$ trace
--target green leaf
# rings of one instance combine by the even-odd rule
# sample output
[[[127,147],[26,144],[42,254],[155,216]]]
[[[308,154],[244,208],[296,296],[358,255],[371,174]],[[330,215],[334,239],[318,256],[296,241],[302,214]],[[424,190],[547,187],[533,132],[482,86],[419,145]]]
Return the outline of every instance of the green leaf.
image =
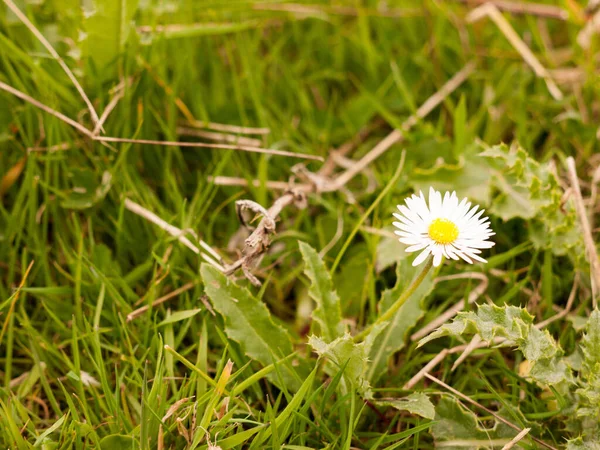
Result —
[[[494,428],[485,429],[479,426],[477,416],[463,406],[454,398],[443,395],[435,409],[435,421],[431,428],[431,433],[434,438],[437,447],[454,450],[478,450],[483,448],[500,447],[509,442],[517,433],[512,429],[497,423]]]
[[[486,148],[480,141],[470,146],[459,156],[456,164],[446,162],[442,159],[430,168],[415,168],[411,181],[415,190],[426,192],[430,186],[442,191],[456,191],[459,196],[464,196],[483,205],[489,206],[489,211],[506,221],[515,218],[529,219],[528,229],[531,240],[539,248],[550,248],[553,253],[561,255],[571,251],[575,255],[581,255],[582,241],[574,209],[570,202],[563,204],[563,191],[555,175],[552,163],[539,163],[529,156],[525,150],[518,146],[508,147],[504,144]]]
[[[556,177],[552,163],[539,163],[528,155],[524,149],[516,145],[509,148],[503,144],[484,149],[479,155],[489,160],[491,175],[490,179],[495,193],[489,210],[506,221],[517,217],[530,220],[529,231],[533,243],[539,248],[550,248],[555,254],[565,254],[570,248],[582,246],[582,241],[574,209],[570,202],[563,204],[563,191]]]
[[[304,242],[300,242],[299,245],[305,264],[305,273],[311,281],[311,286],[309,290],[310,297],[314,300],[317,305],[312,314],[313,318],[319,325],[319,330],[315,331],[322,336],[326,341],[330,342],[344,333],[344,327],[342,321],[340,302],[338,295],[333,288],[331,279],[328,271],[321,259],[315,250]]]
[[[428,396],[421,392],[415,392],[406,397],[398,399],[389,399],[377,401],[376,404],[383,406],[390,406],[400,410],[406,410],[413,414],[419,415],[419,416],[433,420],[435,416],[435,409]]]
[[[132,437],[124,435],[113,434],[105,437],[100,441],[100,450],[138,450],[140,447],[137,441]]]
[[[187,319],[192,317],[199,313],[201,310],[199,307],[198,309],[178,311],[170,315],[158,324],[157,326],[161,326],[169,324]]]
[[[489,164],[485,159],[478,156],[480,149],[477,145],[470,145],[459,157],[457,163],[448,163],[442,160],[430,168],[414,168],[410,182],[416,191],[428,192],[430,186],[440,191],[456,191],[459,197],[466,197],[481,204],[488,204],[491,197],[491,188],[489,172]]]
[[[424,314],[422,307],[423,302],[433,288],[433,274],[431,270],[414,293],[410,296],[383,330],[374,340],[369,356],[370,362],[367,378],[374,383],[381,375],[387,371],[388,361],[392,355],[404,347],[407,335],[412,328]],[[396,271],[397,281],[393,289],[383,291],[380,303],[380,314],[388,310],[408,286],[420,269],[413,267],[407,260],[403,260],[398,263]]]
[[[391,235],[387,234],[380,239],[377,246],[376,267],[376,272],[379,273],[396,263],[407,258],[407,254],[405,250],[407,246],[401,243],[396,236],[392,234],[396,228],[391,226],[383,228],[385,229],[381,230],[387,232]]]
[[[116,58],[122,53],[132,27],[132,22],[139,0],[83,0],[82,5],[84,12],[83,28],[85,32],[82,44],[83,57],[91,59],[97,71],[107,77],[116,71],[114,65]],[[106,71],[107,66],[112,66],[111,71]]]
[[[39,447],[44,444],[45,444],[49,441],[48,436],[60,428],[63,424],[67,415],[64,415],[58,419],[54,424],[43,432],[36,440],[33,446],[35,448]]]
[[[600,311],[596,308],[589,317],[586,327],[586,333],[584,334],[580,344],[584,357],[584,368],[591,372],[600,362]]]
[[[591,438],[600,438],[600,344],[600,311],[595,309],[590,316],[586,324],[585,333],[582,338],[580,344],[580,348],[583,358],[581,366],[580,375],[578,381],[579,387],[576,391],[578,398],[578,402],[576,411],[576,415],[582,422],[583,438],[587,440]]]
[[[579,438],[568,440],[566,450],[600,450],[600,441],[584,440],[580,436]]]
[[[239,343],[245,354],[266,366],[291,354],[293,350],[291,339],[287,331],[274,323],[269,311],[264,304],[258,300],[246,289],[238,286],[221,272],[209,264],[203,263],[201,267],[201,274],[205,287],[206,292],[210,299],[214,309],[222,315],[225,321],[225,332],[229,338]],[[300,384],[287,365],[283,365],[279,370],[288,386],[296,391]],[[272,381],[276,382],[277,378],[274,376]]]
[[[513,306],[480,305],[477,312],[460,312],[450,324],[444,325],[419,342],[419,347],[434,339],[444,336],[460,336],[464,334],[479,334],[482,338],[490,343],[496,337],[502,337],[506,339],[501,346],[516,346],[530,363],[530,369],[529,376],[535,380],[547,384],[555,384],[565,381],[571,381],[572,377],[571,371],[562,357],[563,353],[560,347],[546,330],[542,331],[533,326],[533,317],[525,309]]]
[[[90,208],[104,199],[111,187],[112,183],[112,177],[111,173],[107,171],[103,172],[101,179],[97,180],[97,176],[93,171],[86,169],[72,169],[69,173],[68,177],[71,184],[71,189],[64,193],[64,199],[60,202],[63,208],[80,210]]]
[[[328,362],[326,369],[327,373],[334,377],[343,367],[344,372],[340,385],[340,389],[343,395],[355,389],[365,398],[369,399],[372,398],[372,392],[366,373],[368,366],[368,357],[372,344],[372,337],[367,337],[364,342],[359,343],[355,343],[351,335],[347,333],[342,336],[329,343],[321,338],[314,336],[309,337],[309,344],[320,357],[324,357]],[[376,336],[378,331],[382,330],[385,324],[378,326],[370,336]]]

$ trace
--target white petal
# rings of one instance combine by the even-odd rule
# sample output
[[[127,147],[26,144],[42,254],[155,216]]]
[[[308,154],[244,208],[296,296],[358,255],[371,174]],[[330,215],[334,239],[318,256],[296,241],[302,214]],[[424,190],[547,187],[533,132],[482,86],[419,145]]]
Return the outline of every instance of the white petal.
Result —
[[[434,249],[433,253],[434,255],[433,264],[436,268],[440,265],[443,258],[443,247],[439,246],[438,247]]]
[[[416,266],[422,263],[429,255],[431,251],[431,247],[429,246],[419,254],[415,259],[412,264],[412,266]]]

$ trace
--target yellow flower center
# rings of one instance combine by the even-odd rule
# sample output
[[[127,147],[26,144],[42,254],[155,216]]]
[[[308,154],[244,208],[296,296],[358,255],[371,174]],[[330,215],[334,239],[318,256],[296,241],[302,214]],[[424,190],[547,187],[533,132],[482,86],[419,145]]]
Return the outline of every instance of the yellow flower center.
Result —
[[[449,244],[456,240],[459,234],[458,226],[451,221],[447,219],[442,218],[438,218],[432,221],[428,229],[428,233],[431,239],[440,244]]]

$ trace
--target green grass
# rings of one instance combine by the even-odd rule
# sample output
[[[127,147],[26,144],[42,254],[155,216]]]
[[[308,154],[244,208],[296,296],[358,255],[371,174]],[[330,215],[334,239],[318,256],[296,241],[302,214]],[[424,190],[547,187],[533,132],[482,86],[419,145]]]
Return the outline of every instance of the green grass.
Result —
[[[595,239],[598,211],[593,175],[599,164],[597,36],[586,51],[576,43],[586,20],[574,2],[555,2],[570,13],[567,20],[504,15],[546,68],[578,70],[579,82],[558,83],[565,99],[557,101],[490,20],[466,24],[467,6],[455,1],[390,1],[387,15],[382,2],[310,2],[312,13],[276,10],[299,7],[298,3],[241,1],[155,2],[97,0],[105,10],[83,15],[77,1],[18,2],[21,9],[71,67],[99,115],[110,102],[113,88],[123,81],[123,95],[104,123],[105,136],[140,139],[200,141],[178,134],[177,127],[190,120],[270,129],[269,135],[256,135],[264,147],[323,157],[373,123],[375,129],[346,156],[359,160],[470,61],[477,65],[473,74],[397,143],[345,186],[349,190],[308,194],[306,209],[291,205],[282,210],[271,247],[253,273],[264,284],[255,288],[238,270],[229,282],[198,255],[160,228],[124,207],[128,198],[180,229],[193,231],[231,263],[244,245],[234,202],[247,198],[268,208],[282,192],[267,187],[266,180],[288,181],[299,159],[231,150],[97,142],[29,103],[0,91],[0,448],[84,449],[227,448],[427,449],[451,440],[457,448],[500,448],[517,434],[480,409],[465,404],[476,416],[463,409],[449,392],[425,379],[408,391],[403,385],[441,351],[465,341],[450,337],[419,347],[409,337],[453,305],[467,299],[482,278],[458,278],[433,284],[433,277],[475,272],[485,276],[489,285],[476,302],[525,306],[539,323],[565,306],[576,276],[579,284],[572,313],[547,327],[579,373],[583,327],[593,308],[590,272],[571,198],[560,198],[569,185],[564,162],[571,155],[576,161]],[[328,320],[356,336],[398,297],[414,273],[403,248],[388,236],[394,208],[411,192],[430,186],[455,190],[489,209],[497,245],[485,255],[488,265],[447,262],[405,303],[405,319],[387,339],[394,350],[376,362],[364,346],[345,353],[331,348],[320,360],[307,341],[312,334],[325,335]],[[597,409],[581,420],[574,418],[579,404],[572,384],[545,385],[532,381],[524,370],[522,352],[489,348],[477,350],[451,372],[457,354],[449,355],[430,373],[556,448],[581,435],[589,444],[596,438]],[[93,130],[92,118],[72,82],[26,26],[4,6],[0,6],[0,80]],[[434,420],[382,404],[379,399],[402,398],[424,391],[437,409]],[[502,157],[478,157],[483,147],[519,143],[528,156],[514,164]],[[312,287],[297,242],[326,251]],[[189,283],[189,289],[127,322],[127,314]],[[218,186],[208,179],[219,175],[259,181],[255,187]],[[365,369],[375,398],[368,400],[357,383]],[[134,26],[182,25],[162,32],[135,31]],[[581,375],[579,387],[594,389],[594,381]],[[316,172],[323,163],[305,160],[306,169]],[[340,306],[314,312],[314,302]],[[527,438],[520,442],[521,448],[539,448]],[[395,173],[405,150],[403,170]],[[527,205],[515,208],[516,196]]]

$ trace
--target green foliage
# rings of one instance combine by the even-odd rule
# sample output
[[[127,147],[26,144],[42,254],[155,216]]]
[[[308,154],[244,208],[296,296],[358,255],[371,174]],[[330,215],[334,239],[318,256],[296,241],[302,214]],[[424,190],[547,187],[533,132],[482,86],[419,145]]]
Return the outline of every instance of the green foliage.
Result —
[[[207,294],[211,300],[214,309],[222,315],[225,321],[225,330],[229,338],[239,343],[243,351],[250,357],[266,366],[290,355],[293,351],[291,337],[285,329],[275,323],[265,305],[254,297],[247,289],[239,287],[221,272],[208,264],[204,262],[201,267],[201,273]],[[289,388],[296,390],[300,385],[298,376],[292,371],[288,365],[284,365],[279,368],[284,381]],[[273,381],[278,382],[275,376]]]
[[[547,330],[542,331],[536,328],[533,323],[533,317],[523,308],[513,306],[479,305],[477,312],[460,312],[452,322],[441,327],[419,342],[419,346],[443,336],[458,336],[474,334],[480,335],[482,339],[491,343],[497,336],[506,339],[499,345],[504,346],[516,346],[530,363],[530,369],[529,376],[536,381],[547,384],[555,384],[572,380],[572,373],[562,358],[563,352]]]
[[[328,342],[332,341],[344,333],[344,328],[341,315],[340,300],[337,294],[333,288],[331,278],[324,264],[315,250],[306,243],[300,242],[299,245],[305,264],[305,272],[311,282],[311,286],[309,290],[309,294],[316,304],[316,307],[312,313],[313,320],[317,322],[319,327],[314,331]]]
[[[585,444],[600,446],[600,311],[596,308],[590,316],[587,323],[585,331],[580,343],[580,348],[583,355],[582,363],[579,372],[579,376],[577,380],[578,386],[576,390],[577,400],[576,411],[577,421],[581,431]]]
[[[103,438],[100,442],[100,450],[138,450],[140,447],[138,443],[133,438],[129,436],[119,435],[110,435]]]
[[[500,423],[495,423],[492,428],[485,428],[480,424],[476,415],[464,407],[457,399],[443,395],[435,409],[435,417],[431,431],[436,443],[440,446],[454,450],[464,449],[477,450],[498,445],[505,445],[516,435],[515,431]]]
[[[423,305],[424,300],[433,288],[433,272],[429,273],[414,293],[410,296],[384,328],[374,339],[369,356],[370,362],[366,377],[371,381],[375,381],[384,374],[388,367],[388,361],[394,354],[404,348],[408,333],[411,329],[424,314]],[[418,272],[420,268],[415,268],[406,260],[401,260],[396,267],[396,283],[393,288],[383,291],[379,305],[379,314],[384,313],[400,296]]]
[[[94,73],[104,78],[115,73],[117,59],[122,53],[130,33],[136,31],[132,26],[132,21],[137,9],[139,0],[82,0],[84,37],[81,44],[83,58],[92,60],[95,69]]]
[[[490,212],[506,221],[516,218],[526,219],[530,222],[529,231],[532,242],[539,248],[550,248],[555,254],[562,255],[568,252],[576,258],[581,254],[582,240],[574,208],[570,202],[563,204],[563,191],[555,174],[556,170],[554,162],[541,163],[532,158],[522,147],[515,145],[509,147],[504,144],[489,147],[477,141],[459,155],[458,162],[441,162],[428,169],[417,169],[412,179],[412,183],[416,190],[427,192],[429,184],[439,190],[457,191],[460,196],[466,196],[473,200],[489,206]]]
[[[415,392],[405,397],[397,399],[389,399],[377,401],[377,404],[383,406],[389,406],[399,410],[405,410],[410,412],[410,413],[419,415],[419,416],[433,420],[435,416],[435,408],[427,395],[421,392]]]
[[[329,343],[318,337],[314,336],[310,337],[308,343],[320,357],[325,358],[328,373],[333,376],[343,370],[342,380],[340,383],[340,388],[342,395],[357,390],[365,399],[371,399],[373,395],[367,376],[368,362],[368,357],[373,343],[373,339],[384,327],[378,327],[365,341],[358,343],[354,342],[352,336],[347,333],[340,337]]]
[[[72,188],[63,194],[64,198],[61,202],[62,208],[75,209],[85,209],[90,208],[103,200],[109,192],[112,182],[112,175],[107,170],[103,173],[100,180],[96,179],[96,175],[90,170],[73,169],[69,174],[69,180]]]
[[[555,175],[556,169],[553,163],[540,163],[534,160],[523,148],[516,146],[509,148],[505,144],[484,149],[479,155],[488,159],[492,172],[491,182],[494,190],[494,197],[489,210],[506,221],[516,217],[531,220],[530,235],[533,243],[539,248],[550,248],[557,254],[564,254],[571,248],[573,256],[582,250],[582,240],[574,208],[570,202],[563,204],[563,192]]]

